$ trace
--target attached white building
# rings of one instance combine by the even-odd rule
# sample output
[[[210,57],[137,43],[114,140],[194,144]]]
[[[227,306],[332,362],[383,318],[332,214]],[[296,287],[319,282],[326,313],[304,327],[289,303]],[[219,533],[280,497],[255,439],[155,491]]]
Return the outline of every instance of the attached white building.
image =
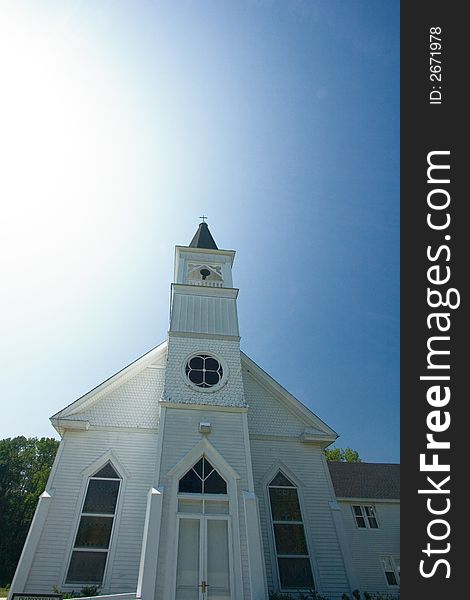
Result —
[[[11,593],[51,593],[55,585],[65,592],[97,584],[102,595],[126,594],[120,598],[155,600],[265,600],[270,590],[292,591],[315,589],[332,600],[353,589],[390,591],[384,571],[380,581],[376,562],[369,562],[370,542],[363,533],[376,534],[378,556],[391,556],[399,570],[398,529],[393,529],[394,543],[387,537],[387,550],[380,550],[381,533],[359,530],[351,512],[356,505],[375,508],[380,529],[388,525],[394,499],[337,497],[323,451],[338,435],[240,350],[236,301],[238,292],[231,281],[235,251],[218,249],[205,222],[201,223],[189,246],[176,246],[174,280],[171,289],[171,313],[168,339],[50,419],[62,438],[46,490],[42,495],[11,587]]]
[[[329,462],[328,465],[342,518],[343,531],[347,541],[344,550],[345,559],[350,563],[350,572],[355,575],[354,588],[361,590],[379,592],[394,595],[399,593],[400,577],[400,469],[399,464],[354,463]]]

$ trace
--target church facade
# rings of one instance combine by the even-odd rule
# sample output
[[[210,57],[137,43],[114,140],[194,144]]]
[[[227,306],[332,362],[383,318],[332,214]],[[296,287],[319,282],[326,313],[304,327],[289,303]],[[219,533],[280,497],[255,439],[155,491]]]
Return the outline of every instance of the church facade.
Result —
[[[399,585],[398,492],[377,490],[349,489],[344,473],[331,473],[322,450],[337,439],[337,434],[241,351],[236,302],[238,291],[231,280],[235,251],[218,249],[206,223],[201,223],[189,246],[176,246],[168,339],[50,419],[62,438],[46,489],[40,499],[11,588],[11,593],[51,593],[55,587],[65,592],[97,585],[100,595],[132,600],[266,600],[273,590],[292,594],[313,589],[332,600],[355,589],[396,593]]]

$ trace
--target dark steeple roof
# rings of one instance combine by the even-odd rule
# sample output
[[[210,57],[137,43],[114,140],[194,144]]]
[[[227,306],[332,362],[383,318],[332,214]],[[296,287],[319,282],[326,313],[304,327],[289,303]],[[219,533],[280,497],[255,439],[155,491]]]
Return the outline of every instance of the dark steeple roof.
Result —
[[[218,248],[209,230],[207,223],[201,222],[194,236],[189,245],[189,247],[197,248],[212,249],[218,249]]]

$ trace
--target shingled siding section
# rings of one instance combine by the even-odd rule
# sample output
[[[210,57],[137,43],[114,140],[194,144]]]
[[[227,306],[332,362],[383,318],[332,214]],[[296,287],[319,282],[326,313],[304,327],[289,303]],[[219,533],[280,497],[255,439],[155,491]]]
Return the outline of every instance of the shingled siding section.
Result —
[[[339,545],[329,503],[334,497],[325,474],[325,469],[321,447],[303,443],[298,439],[276,439],[251,439],[251,447],[255,488],[260,504],[260,515],[262,535],[267,570],[268,586],[270,590],[276,590],[278,586],[276,567],[273,555],[273,540],[267,494],[267,476],[277,465],[282,464],[292,474],[300,481],[299,493],[303,518],[309,549],[315,566],[314,575],[318,590],[327,597],[333,599],[340,598],[342,593],[349,591],[342,555]]]
[[[159,410],[158,402],[161,397],[163,390],[165,371],[164,367],[147,367],[147,368],[119,386],[106,393],[88,408],[66,417],[70,420],[88,420],[90,425],[138,428],[158,428]]]
[[[241,373],[239,342],[231,340],[218,340],[181,337],[170,335],[168,346],[168,359],[166,367],[165,394],[164,400],[177,403],[214,405],[223,406],[245,406]],[[190,385],[184,371],[187,357],[193,353],[210,354],[225,362],[228,377],[225,385],[215,391],[209,391],[203,392],[194,386]]]
[[[250,433],[269,435],[296,436],[300,436],[307,425],[285,405],[279,398],[275,397],[248,372],[244,369],[242,372],[246,403],[249,405],[248,420]]]
[[[114,593],[135,592],[137,583],[147,496],[155,469],[157,433],[98,430],[88,431],[66,432],[62,441],[61,464],[50,483],[49,490],[52,495],[51,505],[40,542],[29,575],[25,593],[50,593],[55,585],[64,590],[80,587],[63,585],[83,499],[84,471],[110,450],[130,476],[125,483],[124,496],[118,501],[122,508],[121,518],[116,522],[110,549],[115,552],[113,564],[108,565],[107,569],[111,569],[108,587],[102,589],[100,593]]]

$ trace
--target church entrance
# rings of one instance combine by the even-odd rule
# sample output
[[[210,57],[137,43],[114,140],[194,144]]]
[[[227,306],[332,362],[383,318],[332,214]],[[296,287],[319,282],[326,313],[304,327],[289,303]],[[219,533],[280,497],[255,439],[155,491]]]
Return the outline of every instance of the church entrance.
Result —
[[[229,517],[203,515],[199,516],[188,516],[179,516],[179,525],[176,594],[176,600],[231,600],[230,569],[231,558],[229,532]]]
[[[178,538],[176,576],[176,600],[231,600],[233,585],[231,584],[232,558],[231,524],[229,512],[229,501],[226,482],[214,468],[204,455],[179,481],[177,518],[178,522]]]

